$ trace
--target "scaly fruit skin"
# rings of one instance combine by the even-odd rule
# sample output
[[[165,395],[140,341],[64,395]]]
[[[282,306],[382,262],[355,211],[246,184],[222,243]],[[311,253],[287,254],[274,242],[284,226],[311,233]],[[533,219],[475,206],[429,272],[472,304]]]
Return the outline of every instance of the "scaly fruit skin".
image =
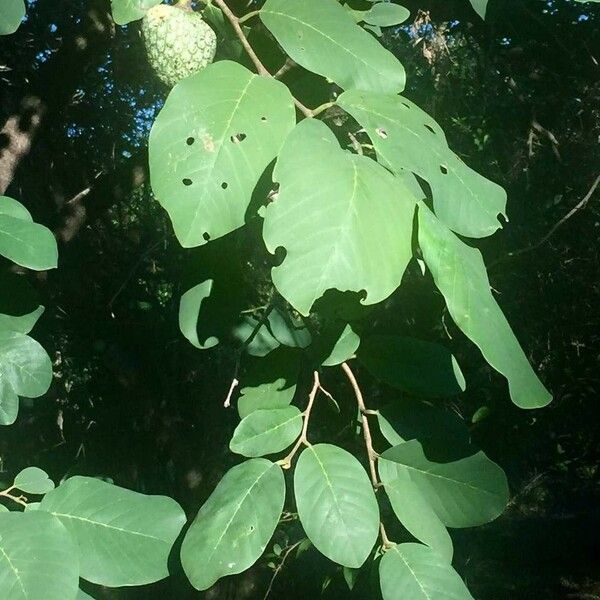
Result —
[[[142,28],[148,60],[160,80],[171,88],[182,79],[206,67],[214,58],[216,50],[216,35],[207,23],[197,13],[173,6],[161,4],[149,9],[142,22]]]

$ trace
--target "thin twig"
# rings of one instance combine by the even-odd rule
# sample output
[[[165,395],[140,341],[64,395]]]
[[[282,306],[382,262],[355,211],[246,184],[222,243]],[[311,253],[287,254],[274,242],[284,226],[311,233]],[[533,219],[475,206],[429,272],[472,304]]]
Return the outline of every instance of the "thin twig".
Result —
[[[288,72],[292,69],[297,66],[297,63],[291,59],[292,58],[287,57],[284,63],[280,68],[273,76],[276,79],[280,79]]]
[[[275,580],[278,575],[282,569],[287,559],[291,552],[301,544],[303,540],[300,540],[289,547],[285,552],[282,558],[281,562],[276,568],[270,581],[269,585],[263,598],[263,600],[267,600],[267,599],[270,594]]]
[[[260,75],[268,77],[272,77],[271,73],[265,67],[256,54],[249,42],[240,24],[240,19],[233,13],[224,0],[214,0],[214,2],[221,10],[226,17],[230,22],[236,34],[254,65]],[[294,103],[299,110],[307,117],[313,117],[313,112],[294,97]]]
[[[313,385],[308,397],[308,403],[303,415],[303,426],[301,434],[293,448],[286,457],[276,462],[284,469],[289,469],[291,466],[291,462],[299,449],[303,445],[309,445],[307,438],[307,434],[311,411],[318,391],[323,389],[321,386],[318,372],[314,370],[313,377]]]
[[[5,490],[0,492],[0,496],[5,497],[19,504],[24,507],[28,506],[27,505],[27,498],[22,495],[16,496],[10,493],[16,486],[13,485]]]
[[[234,391],[237,387],[239,385],[239,381],[238,379],[234,377],[230,386],[228,393],[224,402],[224,408],[229,408],[231,405],[231,399]]]
[[[506,256],[491,263],[488,268],[492,268],[498,264],[516,256],[524,254],[537,249],[546,243],[563,224],[586,206],[600,183],[600,175],[598,175],[593,183],[591,187],[582,200],[554,225],[543,238],[536,243],[532,245],[510,252]]]

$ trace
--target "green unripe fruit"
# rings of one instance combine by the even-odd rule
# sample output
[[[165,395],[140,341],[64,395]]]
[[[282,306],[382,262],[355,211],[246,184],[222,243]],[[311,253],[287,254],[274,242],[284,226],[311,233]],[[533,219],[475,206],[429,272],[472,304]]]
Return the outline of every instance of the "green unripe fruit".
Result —
[[[183,8],[161,4],[149,9],[142,22],[142,28],[148,61],[160,80],[171,88],[182,79],[189,76],[206,67],[214,58],[216,50],[216,35],[209,25],[205,22],[199,14]]]

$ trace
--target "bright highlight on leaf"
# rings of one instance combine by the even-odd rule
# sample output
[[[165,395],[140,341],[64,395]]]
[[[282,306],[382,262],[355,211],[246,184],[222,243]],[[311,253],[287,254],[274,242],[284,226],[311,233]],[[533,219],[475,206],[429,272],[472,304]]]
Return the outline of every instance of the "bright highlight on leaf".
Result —
[[[181,550],[181,561],[185,572],[193,586],[200,590],[209,589],[220,577],[239,573],[250,567],[261,556],[273,534],[283,508],[285,493],[285,484],[281,467],[265,459],[251,459],[229,470],[200,510],[185,537]]]
[[[360,89],[393,94],[404,90],[405,72],[400,62],[368,33],[358,26],[350,13],[335,0],[267,0],[260,12],[260,18],[291,58],[304,68],[328,78],[344,89]]]
[[[280,183],[279,196],[266,208],[263,236],[268,249],[273,253],[281,246],[287,251],[282,264],[272,270],[272,279],[279,292],[303,315],[308,315],[314,302],[328,290],[334,288],[359,292],[366,291],[365,304],[377,303],[389,296],[398,286],[412,254],[411,245],[412,226],[415,198],[401,182],[371,159],[343,152],[332,132],[319,120],[303,120],[289,136],[279,156],[274,173],[274,180]]]
[[[424,259],[433,276],[436,285],[445,298],[448,309],[455,323],[480,349],[489,364],[507,378],[511,397],[514,403],[521,408],[539,408],[548,404],[552,398],[535,374],[501,310],[492,295],[486,269],[480,251],[466,245],[440,222],[424,203],[419,203],[419,244],[422,250]]]
[[[222,61],[213,64],[177,84],[170,93],[152,128],[149,141],[149,153],[151,184],[156,197],[170,215],[178,241],[185,247],[199,246],[241,227],[255,186],[266,167],[277,155],[285,138],[296,122],[291,92],[281,82],[256,75],[238,63]]]
[[[305,449],[298,460],[294,475],[294,490],[299,517],[307,536],[318,550],[331,560],[347,567],[358,568],[363,564],[375,544],[379,526],[379,508],[367,473],[355,457],[343,449],[330,444],[316,444]]]
[[[428,182],[431,187],[436,215],[452,230],[464,236],[479,238],[491,235],[501,226],[497,215],[506,216],[506,193],[501,187],[478,174],[465,164],[448,146],[443,130],[433,119],[413,103],[403,97],[358,91],[348,91],[339,96],[337,103],[357,120],[364,127],[371,139],[380,162],[398,175],[407,170],[417,174]]]

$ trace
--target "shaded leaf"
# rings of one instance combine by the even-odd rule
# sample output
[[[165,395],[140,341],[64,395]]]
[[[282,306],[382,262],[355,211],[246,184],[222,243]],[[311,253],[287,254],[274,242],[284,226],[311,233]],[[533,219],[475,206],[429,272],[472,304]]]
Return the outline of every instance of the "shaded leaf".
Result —
[[[55,485],[46,472],[39,468],[32,466],[24,469],[15,477],[13,485],[20,490],[26,493],[37,494],[45,494],[54,489]]]
[[[302,414],[296,406],[288,406],[283,408],[253,411],[240,422],[235,431],[229,446],[231,451],[247,457],[257,457],[282,451],[293,443],[299,437],[302,427]]]
[[[460,528],[476,526],[492,521],[503,512],[508,501],[508,484],[503,470],[489,459],[483,452],[455,461],[446,463],[436,463],[427,459],[420,443],[414,439],[389,449],[382,454],[378,462],[379,473],[396,492],[402,496],[403,502],[414,498],[415,503],[426,502],[444,524],[449,527]],[[407,500],[403,494],[404,490],[411,497]],[[413,493],[414,487],[421,494]]]
[[[521,408],[538,408],[547,405],[552,398],[535,374],[500,308],[492,295],[485,265],[480,251],[466,245],[440,222],[424,204],[420,203],[418,240],[426,263],[432,274],[436,285],[445,298],[448,310],[454,321],[467,337],[478,346],[488,363],[507,378],[512,401]]]
[[[91,582],[108,586],[140,585],[160,580],[168,575],[167,560],[172,546],[185,522],[185,515],[179,505],[169,497],[145,495],[92,478],[76,476],[69,479],[45,496],[41,502],[40,509],[57,517],[65,526],[77,542],[79,548],[81,577]]]
[[[322,122],[308,119],[301,122],[287,138],[275,167],[274,179],[280,183],[279,196],[266,208],[263,235],[268,250],[273,253],[281,246],[287,252],[282,264],[272,269],[272,279],[279,292],[303,315],[308,315],[313,303],[329,289],[366,291],[365,304],[373,304],[385,299],[398,287],[412,253],[411,246],[412,223],[415,199],[404,185],[371,159],[343,152],[331,130]]]
[[[295,124],[295,111],[290,91],[280,82],[253,74],[240,64],[229,61],[220,61],[183,80],[173,88],[152,127],[149,143],[149,157],[152,188],[157,198],[170,215],[177,238],[183,247],[192,247],[204,244],[210,239],[218,238],[242,226],[253,190],[266,167],[277,155],[286,136]]]
[[[488,0],[470,0],[471,3],[474,9],[481,18],[485,20]],[[598,0],[591,0],[594,1],[600,1]]]
[[[407,391],[417,396],[432,397],[445,397],[458,394],[465,390],[465,380],[456,359],[447,348],[438,344],[412,338],[393,335],[371,335],[362,341],[358,357],[373,376],[387,384]]]
[[[7,379],[0,370],[0,425],[10,425],[14,423],[18,414],[19,404],[19,400],[18,396],[15,392]]]
[[[74,541],[60,521],[46,513],[35,511],[31,512],[0,512],[0,598],[8,600],[75,600],[79,581],[78,551]]]
[[[443,130],[430,116],[404,97],[357,91],[342,93],[337,102],[363,126],[371,138],[380,162],[398,175],[408,170],[427,180],[431,188],[435,212],[446,225],[461,235],[478,238],[493,234],[501,225],[498,219],[499,214],[505,216],[506,202],[506,193],[501,187],[478,174],[464,163],[448,146]]]
[[[362,565],[371,551],[377,538],[379,526],[379,510],[372,487],[367,474],[357,459],[345,450],[329,444],[316,444],[305,449],[298,460],[294,475],[294,489],[299,518],[308,537],[317,549],[329,559],[346,567],[357,568]]]
[[[149,8],[159,4],[162,0],[111,0],[111,7],[113,18],[116,24],[123,25],[136,20],[142,19]]]
[[[381,590],[384,600],[402,600],[410,598],[410,600],[474,600],[460,577],[447,561],[433,550],[420,544],[412,543],[405,543],[394,546],[385,553],[380,562],[379,569]]]
[[[272,536],[281,514],[285,496],[285,484],[281,467],[265,459],[251,459],[229,470],[200,510],[186,535],[181,548],[181,561],[185,572],[193,586],[199,590],[209,589],[220,577],[239,573],[250,567],[262,554]]]

